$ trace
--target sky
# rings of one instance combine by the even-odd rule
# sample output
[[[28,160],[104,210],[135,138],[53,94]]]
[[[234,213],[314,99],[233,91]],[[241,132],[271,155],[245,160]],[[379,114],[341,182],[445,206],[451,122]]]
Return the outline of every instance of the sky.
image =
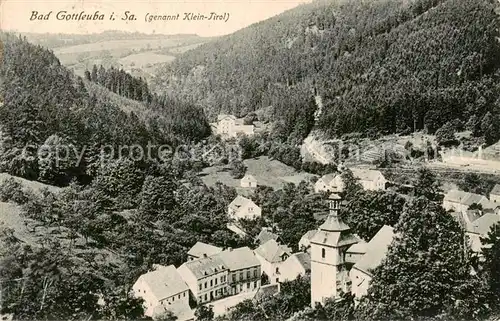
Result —
[[[142,0],[138,1],[126,0],[0,0],[0,29],[9,31],[47,33],[75,33],[80,34],[97,33],[109,30],[118,30],[130,32],[165,34],[197,34],[201,36],[217,36],[231,33],[254,23],[276,15],[286,10],[293,8],[302,3],[310,2],[312,0],[211,0],[205,1],[197,0]],[[78,14],[83,11],[87,14],[93,15],[97,11],[104,16],[104,20],[88,21],[64,20],[62,13],[58,15],[62,11],[72,14]],[[185,13],[202,14],[208,17],[213,12],[224,17],[227,21],[199,20],[183,21]],[[150,15],[165,15],[174,16],[179,14],[179,20],[161,21],[146,21]],[[136,20],[122,20],[127,10],[129,19],[132,13]],[[37,20],[40,16],[48,20]],[[115,20],[111,20],[112,13]]]

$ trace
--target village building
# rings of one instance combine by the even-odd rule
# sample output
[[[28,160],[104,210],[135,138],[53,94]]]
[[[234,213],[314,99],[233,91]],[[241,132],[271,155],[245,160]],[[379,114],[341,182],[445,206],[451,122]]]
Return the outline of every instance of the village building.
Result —
[[[270,240],[273,240],[277,242],[277,243],[281,243],[281,239],[280,236],[274,233],[268,228],[265,227],[261,229],[260,233],[256,236],[254,240],[255,244],[260,245],[265,243]]]
[[[311,269],[311,258],[309,254],[303,252],[299,252],[291,255],[287,258],[283,264],[282,269],[282,275],[280,279],[281,282],[292,281],[296,279],[300,276],[304,276],[310,273]]]
[[[132,287],[135,297],[139,297],[144,299],[144,304],[145,316],[154,317],[169,310],[178,317],[181,316],[185,317],[190,315],[189,296],[189,287],[173,265],[167,266],[155,266],[155,270],[151,271],[140,276]]]
[[[188,260],[193,260],[214,255],[219,253],[223,251],[223,249],[212,245],[201,242],[197,242],[188,252],[187,254],[188,256]]]
[[[272,284],[269,284],[261,286],[256,292],[252,300],[255,302],[261,302],[276,295],[280,292],[280,283],[276,283]]]
[[[253,135],[255,130],[255,126],[253,124],[245,125],[243,118],[237,118],[233,115],[218,115],[217,122],[216,124],[211,124],[212,128],[216,128],[215,133],[225,138],[231,138],[235,137],[239,134],[249,135]]]
[[[380,171],[376,170],[365,169],[359,168],[351,168],[353,175],[357,178],[359,182],[365,190],[385,190],[387,181],[384,176]],[[327,174],[323,176],[315,183],[314,187],[315,193],[324,192],[335,193],[339,193],[343,192],[344,186],[341,174],[333,174]]]
[[[346,252],[349,247],[359,242],[358,238],[350,232],[350,227],[339,218],[338,213],[341,202],[340,196],[332,194],[329,199],[329,215],[310,241],[311,245],[311,306],[314,307],[318,303],[323,304],[327,298],[337,297],[341,291],[344,292],[349,292],[350,281],[348,271],[348,267],[345,260]]]
[[[496,204],[499,204],[496,206],[500,206],[500,184],[496,184],[490,193],[490,201]]]
[[[356,255],[357,261],[351,269],[350,271],[351,287],[351,293],[358,299],[367,294],[368,288],[373,276],[372,271],[381,264],[382,261],[386,256],[388,248],[392,241],[395,235],[392,227],[384,225],[368,243],[361,247],[357,247],[354,245],[349,248],[348,253]],[[358,256],[365,247],[365,254],[360,257]]]
[[[228,249],[218,254],[217,257],[221,259],[229,270],[228,275],[228,281],[227,283],[229,295],[235,295],[244,292],[254,291],[260,287],[261,275],[261,264],[251,249],[247,247],[243,247],[235,249]]]
[[[247,174],[241,179],[240,183],[241,187],[248,188],[253,188],[257,187],[257,180],[253,175]]]
[[[480,255],[484,244],[482,244],[481,239],[482,237],[486,237],[489,232],[494,225],[500,221],[500,215],[491,212],[485,213],[479,210],[471,210],[464,212],[456,212],[450,213],[459,223],[464,230],[468,238],[469,244],[472,251]]]
[[[480,205],[483,210],[491,210],[496,209],[497,205],[489,200],[488,198],[482,195],[456,190],[450,190],[445,196],[443,200],[443,208],[448,211],[463,212],[465,213],[473,204]]]
[[[239,195],[228,205],[228,215],[230,219],[236,221],[240,219],[255,219],[261,216],[261,208],[258,206],[251,200],[245,197]]]
[[[270,240],[265,243],[259,246],[254,252],[261,265],[262,272],[266,274],[271,284],[281,282],[282,278],[281,279],[284,263],[292,253],[292,250],[288,246],[279,244],[274,240]]]
[[[318,230],[316,228],[315,230],[311,230],[307,232],[303,235],[299,241],[299,244],[298,244],[300,251],[305,251],[309,253],[310,253],[310,249],[311,245],[310,241],[315,235]]]
[[[177,270],[183,279],[187,284],[197,303],[202,304],[216,300],[228,295],[227,281],[229,272],[227,267],[222,259],[216,255],[213,256],[200,258],[196,260],[192,260],[184,263]]]

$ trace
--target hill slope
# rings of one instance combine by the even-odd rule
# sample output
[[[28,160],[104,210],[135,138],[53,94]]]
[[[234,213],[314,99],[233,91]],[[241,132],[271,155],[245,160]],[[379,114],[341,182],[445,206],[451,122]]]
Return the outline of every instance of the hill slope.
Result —
[[[433,0],[321,1],[299,7],[187,52],[162,70],[153,84],[170,94],[200,103],[212,116],[223,111],[241,115],[272,104],[274,120],[286,118],[294,107],[301,110],[316,92],[323,97],[324,108],[317,127],[332,137],[351,132],[377,132],[390,133],[426,129],[433,132],[447,122],[456,119],[466,122],[474,116],[475,127],[489,111],[497,118],[499,113],[498,88],[499,46],[497,41],[499,21],[494,2],[487,0]]]

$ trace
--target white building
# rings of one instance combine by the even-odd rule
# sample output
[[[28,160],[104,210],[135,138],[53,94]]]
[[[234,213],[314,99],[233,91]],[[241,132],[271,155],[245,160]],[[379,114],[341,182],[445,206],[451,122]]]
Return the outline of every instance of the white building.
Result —
[[[212,245],[201,242],[197,242],[188,252],[187,254],[188,256],[188,260],[193,260],[214,255],[219,253],[223,251],[223,249]]]
[[[359,239],[355,235],[351,234],[349,226],[342,221],[338,216],[338,212],[340,204],[340,196],[333,194],[329,200],[329,206],[330,212],[324,223],[323,223],[310,241],[311,245],[311,304],[313,308],[318,303],[323,304],[327,298],[337,297],[340,291],[347,292],[350,282],[348,275],[348,268],[346,264],[345,257],[347,249],[352,245],[358,243]]]
[[[452,215],[459,223],[465,231],[465,233],[468,237],[469,243],[471,247],[471,250],[478,254],[481,254],[483,243],[482,245],[481,238],[486,237],[490,230],[496,223],[500,222],[500,215],[491,212],[487,213],[484,213],[478,210],[471,210],[464,212],[457,212],[451,213]]]
[[[303,276],[310,273],[311,267],[311,258],[309,254],[303,252],[299,252],[293,254],[286,259],[282,266],[282,274],[280,280],[282,282],[295,280],[299,276]]]
[[[292,254],[292,250],[288,246],[282,245],[271,239],[254,250],[254,252],[261,265],[262,272],[267,275],[271,284],[282,282],[282,274],[284,263]]]
[[[388,248],[392,241],[395,235],[392,227],[386,225],[382,227],[370,241],[362,246],[353,245],[349,248],[348,253],[356,262],[350,271],[351,287],[351,293],[358,299],[367,294],[368,289],[373,276],[372,271],[381,264],[387,253]],[[366,250],[364,254],[360,253],[364,250]]]
[[[240,183],[241,187],[249,188],[253,188],[257,187],[257,180],[253,175],[247,174],[241,179]]]
[[[242,248],[232,249],[230,248],[216,255],[225,263],[228,268],[228,281],[227,283],[229,295],[235,295],[244,292],[248,292],[256,290],[260,287],[261,275],[261,264],[251,249],[247,247],[240,247]]]
[[[491,209],[491,210],[495,209],[498,205],[492,202],[486,197],[482,195],[456,190],[450,190],[445,196],[443,200],[443,209],[459,212],[466,212],[472,204],[476,204],[481,205],[482,209],[486,210]]]
[[[261,216],[261,208],[258,206],[251,200],[242,196],[238,195],[228,206],[228,215],[231,220],[248,219],[253,219],[257,218]]]
[[[189,306],[189,287],[173,265],[168,266],[157,266],[155,270],[144,274],[140,276],[133,286],[134,296],[144,298],[145,316],[154,317],[163,312],[170,311],[178,316],[191,310]]]
[[[353,175],[357,178],[359,182],[365,190],[385,190],[387,181],[384,176],[380,171],[376,170],[365,169],[355,168],[351,168]],[[316,193],[322,192],[323,191],[333,193],[339,193],[344,191],[344,185],[341,174],[326,174],[319,179],[315,184],[314,189]]]
[[[496,204],[499,204],[496,206],[500,206],[500,184],[496,184],[490,193],[490,201]]]
[[[253,124],[249,125],[244,125],[244,119],[239,119],[232,115],[219,115],[217,120],[217,124],[215,124],[216,129],[216,133],[224,137],[230,138],[235,137],[239,134],[249,135],[253,135],[255,129]]]
[[[199,259],[186,262],[177,269],[182,278],[187,284],[198,304],[205,303],[221,298],[228,295],[227,282],[228,274],[229,272],[227,267],[220,257],[216,256],[204,257]]]

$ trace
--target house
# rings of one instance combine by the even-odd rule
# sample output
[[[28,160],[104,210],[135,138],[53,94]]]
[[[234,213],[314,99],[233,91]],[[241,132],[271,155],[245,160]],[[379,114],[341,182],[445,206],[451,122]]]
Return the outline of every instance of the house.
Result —
[[[360,260],[363,255],[366,254],[367,249],[367,245],[368,243],[363,240],[360,239],[360,241],[350,247],[349,248],[346,253],[346,259],[345,257],[346,262],[353,264]]]
[[[133,292],[136,297],[140,297],[144,299],[145,311],[146,316],[152,317],[159,313],[169,310],[175,313],[180,313],[184,311],[190,310],[189,303],[189,287],[173,265],[167,266],[156,266],[154,270],[140,276],[133,286]]]
[[[491,210],[496,209],[497,205],[489,200],[488,198],[482,195],[456,190],[450,190],[445,196],[443,200],[443,207],[448,211],[466,212],[470,207],[473,204],[481,205],[483,210]]]
[[[358,299],[367,294],[368,288],[373,276],[372,271],[381,264],[387,253],[388,248],[395,236],[393,228],[385,224],[377,233],[365,246],[366,253],[359,258],[350,271],[351,287],[351,293]]]
[[[292,254],[292,250],[287,246],[281,245],[274,240],[270,240],[265,243],[259,246],[254,252],[261,265],[262,272],[267,275],[271,284],[281,282],[281,277],[282,267],[287,258]]]
[[[261,264],[251,249],[247,247],[240,247],[242,248],[232,249],[230,248],[216,255],[225,265],[228,269],[228,281],[227,283],[229,295],[235,295],[242,292],[248,292],[256,290],[260,287],[261,275]]]
[[[307,253],[302,252],[298,252],[293,254],[289,256],[283,264],[282,269],[282,276],[280,279],[282,282],[287,281],[291,281],[295,280],[299,276],[303,276],[310,273],[311,267],[311,256]]]
[[[343,188],[343,184],[342,179],[340,174],[334,173],[330,173],[332,174],[327,174],[318,179],[315,184],[314,187],[315,192],[317,193],[324,192],[322,191],[333,193],[337,193],[341,192]]]
[[[270,229],[266,228],[262,228],[259,234],[255,237],[254,242],[259,245],[263,244],[270,240],[273,240],[279,243],[281,243],[281,239],[279,235],[276,234],[271,232]]]
[[[311,230],[307,232],[301,237],[301,238],[298,245],[299,245],[299,249],[302,251],[309,251],[310,253],[310,241],[314,236],[318,230]]]
[[[247,174],[242,178],[240,183],[241,187],[249,188],[253,188],[257,187],[257,182],[256,178],[253,175]]]
[[[459,223],[465,231],[465,233],[468,237],[471,248],[473,252],[480,254],[483,245],[481,241],[481,237],[486,237],[492,226],[493,226],[500,221],[500,215],[493,213],[485,213],[481,211],[477,210],[471,210],[464,212],[455,212],[451,214]]]
[[[223,249],[212,245],[201,242],[197,242],[188,252],[187,254],[188,256],[188,260],[192,260],[210,256],[217,254],[223,251]]]
[[[216,133],[224,137],[230,138],[235,137],[239,134],[250,135],[254,134],[255,127],[253,124],[247,125],[244,124],[244,119],[240,118],[239,119],[232,115],[218,115]]]
[[[227,280],[229,271],[223,260],[215,254],[214,256],[204,257],[194,260],[188,261],[181,265],[177,270],[183,279],[187,284],[198,304],[205,303],[221,298],[228,295]]]
[[[496,206],[500,206],[500,184],[496,184],[490,193],[490,201],[496,204],[499,204]]]
[[[251,200],[242,196],[238,195],[228,206],[228,214],[229,218],[233,220],[246,219],[253,219],[257,218],[261,216],[261,210],[259,206],[258,206]]]
[[[376,170],[365,169],[359,168],[352,168],[351,170],[354,175],[359,181],[365,190],[385,190],[385,188],[387,181],[384,176],[380,171]]]
[[[376,170],[365,169],[359,168],[351,168],[352,173],[358,180],[365,190],[385,190],[387,181],[384,176],[380,171]],[[315,192],[318,193],[324,191],[332,193],[338,193],[342,192],[344,188],[344,184],[342,180],[342,176],[339,174],[327,174],[323,176],[315,183],[314,188]]]

